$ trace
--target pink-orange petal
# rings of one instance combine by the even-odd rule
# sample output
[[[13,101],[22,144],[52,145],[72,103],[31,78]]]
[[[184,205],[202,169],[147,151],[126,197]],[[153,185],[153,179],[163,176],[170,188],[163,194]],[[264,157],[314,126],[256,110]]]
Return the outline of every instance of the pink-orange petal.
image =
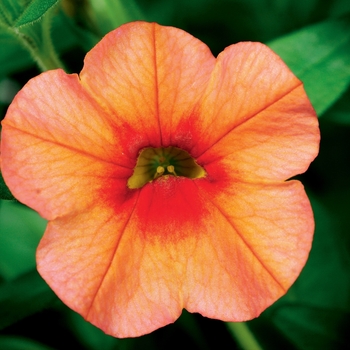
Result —
[[[122,26],[104,37],[102,41],[92,50],[86,56],[84,67],[80,75],[82,83],[96,99],[103,106],[120,121],[133,125],[136,130],[134,138],[139,139],[139,148],[150,146],[177,146],[179,142],[185,144],[194,141],[188,131],[180,134],[177,130],[179,124],[190,117],[209,80],[211,72],[215,63],[215,59],[206,45],[186,32],[176,28],[161,26],[155,23],[134,22]]]
[[[198,207],[202,205],[197,195],[197,188],[191,180],[172,177],[163,182],[159,181],[148,184],[141,191],[136,191],[121,205],[106,205],[99,203],[88,212],[71,217],[59,218],[50,223],[38,249],[37,258],[39,272],[62,300],[69,306],[109,334],[120,337],[138,336],[152,331],[176,320],[183,310],[182,283],[183,269],[192,250],[183,250],[184,246],[178,243],[188,240],[195,244],[198,237],[192,237],[197,224],[193,220],[193,214],[200,218]],[[162,207],[164,211],[157,214],[154,210]],[[172,216],[167,218],[161,215],[167,212]]]
[[[139,191],[135,191],[122,205],[116,206],[99,203],[89,212],[70,218],[57,219],[50,223],[38,250],[37,258],[39,271],[62,300],[69,306],[109,334],[120,337],[126,337],[142,335],[176,320],[183,308],[210,317],[230,321],[243,321],[257,316],[288,289],[297,277],[307,258],[312,239],[314,226],[311,208],[301,184],[296,181],[266,185],[238,183],[234,186],[226,186],[221,190],[206,179],[193,180],[170,177],[166,180],[152,182]]]
[[[230,46],[218,55],[215,67],[212,73],[210,81],[200,103],[196,118],[192,122],[197,124],[198,138],[202,141],[192,148],[193,156],[198,157],[214,145],[235,128],[250,119],[296,89],[301,83],[275,53],[263,44],[251,42],[244,42]]]
[[[318,153],[320,136],[317,117],[308,99],[302,86],[299,86],[288,94],[247,121],[237,126],[230,132],[223,137],[197,159],[200,164],[204,165],[207,171],[215,178],[215,172],[219,177],[225,172],[229,173],[235,181],[251,182],[284,180],[301,173],[305,172]]]
[[[186,265],[187,296],[186,309],[192,312],[199,312],[205,316],[228,321],[242,321],[256,317],[267,307],[284,294],[298,276],[306,261],[311,245],[314,227],[312,211],[302,185],[295,181],[273,185],[232,184],[224,191],[217,191],[215,187],[203,181],[198,187],[210,211],[203,224],[199,225],[198,230],[201,234]]]
[[[59,218],[50,222],[37,250],[37,257],[38,271],[64,303],[106,332],[120,337],[140,334],[151,330],[144,325],[145,320],[139,321],[143,305],[139,302],[132,305],[132,297],[139,287],[138,274],[139,261],[142,257],[142,249],[126,231],[137,197],[137,193],[128,200],[116,212],[113,207],[103,206],[100,202],[89,211],[71,217]],[[112,284],[108,277],[112,275]],[[144,328],[140,327],[141,322]]]
[[[126,191],[121,186],[132,172],[129,158],[124,156],[115,131],[109,122],[108,117],[82,89],[76,75],[68,75],[60,70],[45,73],[33,79],[18,93],[10,107],[3,122],[1,146],[2,152],[2,172],[6,182],[16,198],[36,210],[43,216],[48,219],[85,210],[94,204],[96,198],[100,198],[106,192],[106,188],[122,193]]]

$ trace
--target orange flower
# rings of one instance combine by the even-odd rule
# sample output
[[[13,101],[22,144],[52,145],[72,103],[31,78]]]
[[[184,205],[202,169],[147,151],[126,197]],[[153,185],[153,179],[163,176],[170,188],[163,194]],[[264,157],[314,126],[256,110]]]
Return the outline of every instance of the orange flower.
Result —
[[[267,307],[285,293],[298,276],[308,257],[314,230],[313,214],[302,184],[295,180],[285,180],[305,171],[318,152],[319,134],[317,118],[300,82],[270,49],[259,43],[244,42],[228,47],[215,59],[207,46],[184,31],[151,23],[137,22],[124,25],[110,33],[88,53],[80,76],[67,74],[60,70],[46,72],[28,82],[15,98],[3,122],[2,141],[2,170],[6,183],[17,198],[50,221],[37,251],[38,270],[63,302],[109,334],[119,337],[139,336],[177,320],[183,309],[226,321],[243,321],[256,317]]]

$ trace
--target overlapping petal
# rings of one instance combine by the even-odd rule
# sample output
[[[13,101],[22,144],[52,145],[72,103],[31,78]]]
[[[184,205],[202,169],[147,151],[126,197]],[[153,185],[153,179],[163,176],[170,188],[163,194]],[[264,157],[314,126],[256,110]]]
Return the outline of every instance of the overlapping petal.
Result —
[[[197,124],[195,128],[198,132],[198,138],[202,141],[194,145],[191,151],[199,163],[209,166],[214,162],[213,167],[218,168],[233,165],[228,171],[235,173],[237,178],[246,181],[253,180],[257,181],[266,180],[284,180],[305,171],[318,152],[319,138],[318,123],[316,115],[308,99],[301,83],[284,64],[280,58],[265,46],[259,43],[239,43],[224,50],[218,57],[216,65],[193,122]],[[223,162],[216,163],[219,159]]]
[[[37,252],[38,270],[65,303],[108,333],[121,337],[140,335],[149,332],[174,321],[179,317],[185,305],[183,299],[183,280],[188,259],[191,255],[193,246],[201,233],[193,219],[204,219],[203,204],[193,180],[172,178],[167,181],[160,181],[144,186],[139,192],[135,192],[120,206],[107,206],[97,205],[88,212],[79,216],[60,218],[50,223]]]
[[[37,253],[38,270],[64,302],[107,333],[121,337],[142,335],[174,321],[184,308],[211,317],[231,321],[241,321],[255,317],[286,291],[300,273],[310,250],[314,226],[311,208],[300,182],[285,180],[306,170],[318,151],[319,134],[316,117],[300,82],[274,53],[259,43],[243,43],[231,46],[215,59],[204,44],[183,31],[151,23],[135,22],[123,26],[107,35],[87,56],[80,78],[58,71],[48,72],[30,81],[14,100],[3,123],[2,146],[2,169],[5,180],[17,198],[38,211],[50,221]],[[126,185],[142,147],[174,146],[188,151],[205,170],[208,176],[199,179],[165,176],[132,191]]]
[[[2,143],[2,160],[5,165],[2,169],[3,175],[12,192],[18,199],[36,210],[47,219],[86,210],[94,204],[97,198],[104,198],[106,190],[116,191],[115,195],[125,192],[125,182],[132,172],[132,166],[129,159],[123,155],[121,143],[108,117],[103,111],[83,90],[76,75],[67,75],[62,70],[48,72],[33,79],[18,94],[9,108],[7,116],[3,122]]]
[[[319,140],[318,123],[313,109],[306,97],[303,87],[299,86],[286,96],[276,102],[252,118],[236,127],[224,136],[196,160],[206,165],[206,169],[221,169],[222,173],[227,172],[234,176],[236,180],[247,182],[272,181],[284,180],[306,171],[310,163],[318,153]]]
[[[38,269],[63,301],[90,321],[108,333],[121,337],[150,332],[177,319],[183,308],[222,320],[240,321],[256,317],[268,306],[285,292],[298,275],[307,258],[313,236],[302,234],[313,230],[312,211],[302,186],[298,181],[268,186],[239,184],[224,191],[217,191],[214,185],[202,180],[197,183],[188,179],[169,178],[168,181],[160,181],[149,184],[118,208],[97,206],[84,215],[59,219],[50,223],[38,250]]]
[[[212,72],[211,77],[201,101],[199,112],[200,116],[201,132],[204,138],[200,150],[202,151],[212,146],[226,134],[239,125],[248,120],[297,88],[301,83],[285,65],[280,58],[264,45],[259,43],[244,42],[230,46],[218,55],[215,67]]]
[[[206,45],[182,30],[169,27],[163,27],[154,23],[134,22],[125,25],[110,33],[91,51],[86,55],[84,67],[80,75],[82,83],[100,104],[104,106],[125,129],[131,124],[135,128],[133,138],[139,141],[134,148],[134,154],[138,152],[141,147],[151,146],[156,147],[192,143],[194,136],[184,131],[185,122],[191,115],[206,86],[215,63],[215,59]],[[177,129],[182,126],[181,134]]]

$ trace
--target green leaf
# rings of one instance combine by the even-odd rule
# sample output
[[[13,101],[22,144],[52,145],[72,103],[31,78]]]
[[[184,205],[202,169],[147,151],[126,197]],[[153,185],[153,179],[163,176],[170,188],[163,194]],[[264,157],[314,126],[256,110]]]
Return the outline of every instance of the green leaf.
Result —
[[[90,2],[97,25],[102,34],[105,34],[110,31],[118,27],[124,23],[137,20],[144,20],[145,17],[139,8],[135,0],[90,0]]]
[[[0,3],[0,28],[2,32],[10,36],[14,39],[25,49],[29,52],[42,71],[63,67],[52,44],[50,33],[52,21],[54,14],[53,8],[60,0],[23,0],[15,1],[5,0]]]
[[[8,326],[16,322],[49,306],[57,298],[53,292],[39,275],[36,270],[34,270],[12,281],[0,283],[0,329]]]
[[[8,200],[13,200],[15,199],[6,185],[4,181],[0,170],[0,201],[1,199]]]
[[[59,13],[54,17],[53,21],[52,40],[55,47],[61,51],[66,51],[70,48],[75,46],[79,46],[86,52],[96,45],[101,38],[86,28],[80,27],[73,18],[69,17],[64,11],[59,11]]]
[[[123,342],[124,343],[126,339],[121,340],[113,337],[106,334],[101,330],[90,323],[86,321],[78,314],[71,310],[67,310],[66,314],[68,323],[72,329],[74,329],[75,334],[81,343],[85,345],[87,349],[95,349],[112,350],[120,348],[120,343]],[[128,347],[123,347],[123,349],[128,349]]]
[[[59,0],[18,0],[14,1],[8,0],[2,0],[0,6],[0,22],[3,26],[8,27],[22,27],[20,26],[31,24],[40,19],[49,10],[59,2]]]
[[[329,20],[303,29],[275,40],[268,44],[286,63],[295,74],[303,81],[307,93],[315,109],[319,116],[323,114],[346,90],[350,83],[350,22],[344,19],[342,20]]]
[[[181,328],[182,328],[183,332],[187,333],[189,337],[193,340],[193,343],[197,345],[198,349],[208,350],[210,348],[209,347],[205,340],[205,336],[194,316],[191,312],[190,314],[186,309],[184,309],[180,317],[177,321],[177,325]]]
[[[97,43],[99,38],[95,37],[91,33],[76,25],[72,19],[67,17],[65,13],[61,10],[56,13],[52,20],[52,25],[50,29],[50,33],[54,47],[60,55],[75,46],[80,46],[84,48],[84,51],[88,51]],[[29,52],[24,47],[14,34],[9,31],[0,31],[0,78],[11,74],[17,71],[21,71],[29,67],[34,65],[34,61]],[[39,21],[30,26],[21,27],[24,31],[33,27],[38,36],[42,31],[41,24],[42,20]]]
[[[332,17],[339,17],[344,15],[350,13],[350,2],[347,0],[339,0],[332,2],[331,12],[330,12]]]
[[[15,96],[21,88],[21,85],[13,79],[9,78],[5,78],[1,79],[0,77],[0,104],[4,104],[6,105],[10,104]],[[2,128],[0,123],[0,134],[2,129]],[[2,116],[0,116],[1,120]]]
[[[13,279],[24,273],[29,271],[35,268],[35,255],[36,249],[45,229],[46,221],[39,216],[36,212],[15,201],[7,201],[1,200],[0,203],[0,265],[0,275],[7,280]]]
[[[3,26],[8,27],[19,27],[25,25],[31,24],[38,20],[48,12],[51,8],[57,4],[61,0],[15,0],[17,1],[9,0],[2,0],[0,4],[0,22]]]
[[[345,208],[345,213],[342,213],[347,202],[342,202],[339,194],[335,197],[339,203],[334,204],[334,198],[329,200],[323,195],[322,202],[313,196],[309,195],[314,213],[316,225],[316,229],[312,249],[307,263],[298,279],[291,290],[298,299],[300,303],[311,305],[324,309],[334,309],[348,311],[350,312],[350,280],[349,276],[350,266],[350,262],[348,254],[347,229],[344,236],[340,223],[345,221],[348,212]],[[336,208],[336,214],[332,213],[323,202]],[[340,190],[347,196],[348,194],[348,189],[344,188]],[[341,184],[341,180],[337,178],[336,182]]]
[[[20,15],[14,24],[15,27],[19,27],[25,25],[31,24],[39,19],[46,14],[47,11],[49,10],[59,2],[59,0],[32,0],[23,10],[22,14]]]
[[[347,345],[345,330],[341,335],[341,330],[349,316],[350,315],[340,310],[319,308],[308,305],[298,305],[292,304],[282,306],[276,310],[273,315],[275,324],[294,345],[296,349],[345,349]]]
[[[42,344],[30,339],[22,338],[24,337],[6,336],[0,336],[0,349],[13,350],[53,350],[52,348]]]
[[[23,47],[18,40],[14,39],[14,36],[8,32],[0,30],[0,48],[1,46],[0,55],[0,78],[8,75],[18,70],[20,70],[33,64],[33,60],[28,52]]]
[[[350,125],[350,103],[349,105],[350,97],[350,89],[348,89],[342,96],[325,114],[324,118],[332,122],[345,125]]]
[[[0,3],[0,27],[9,27],[13,25],[13,24],[21,13],[21,10],[26,4],[25,0],[20,0],[16,1],[10,0],[2,0]]]

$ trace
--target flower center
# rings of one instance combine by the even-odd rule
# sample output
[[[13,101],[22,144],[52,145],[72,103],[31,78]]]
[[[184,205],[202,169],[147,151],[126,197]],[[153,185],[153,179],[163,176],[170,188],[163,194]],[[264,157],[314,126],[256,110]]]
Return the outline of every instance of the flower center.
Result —
[[[133,174],[128,180],[127,184],[130,189],[135,189],[140,188],[149,182],[161,177],[176,176],[183,176],[192,179],[205,177],[206,173],[204,169],[196,163],[194,159],[189,154],[189,153],[176,147],[154,148],[149,147],[142,150],[139,155]]]

